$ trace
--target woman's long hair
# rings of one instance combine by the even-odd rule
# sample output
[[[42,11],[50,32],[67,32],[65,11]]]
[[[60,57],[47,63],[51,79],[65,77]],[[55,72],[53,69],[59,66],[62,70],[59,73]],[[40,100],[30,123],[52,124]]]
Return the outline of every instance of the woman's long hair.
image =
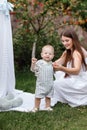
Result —
[[[64,65],[65,66],[66,66],[68,61],[72,61],[72,67],[74,67],[72,54],[74,51],[75,50],[76,50],[81,54],[82,58],[82,65],[83,63],[86,69],[86,65],[84,55],[82,50],[82,46],[81,45],[78,37],[75,31],[71,28],[65,30],[63,30],[65,31],[61,33],[61,37],[64,36],[72,39],[73,45],[72,51],[73,51],[72,53],[71,50],[69,49],[66,50],[66,59]]]

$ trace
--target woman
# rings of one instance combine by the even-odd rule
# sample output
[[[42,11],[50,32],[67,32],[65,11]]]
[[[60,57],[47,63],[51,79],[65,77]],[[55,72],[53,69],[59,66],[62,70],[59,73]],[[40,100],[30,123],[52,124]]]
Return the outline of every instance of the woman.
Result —
[[[59,101],[64,103],[68,103],[70,106],[74,107],[83,105],[87,105],[87,83],[86,60],[85,60],[87,56],[87,52],[85,50],[80,44],[78,37],[74,30],[71,27],[70,29],[63,30],[65,31],[61,34],[61,39],[62,43],[66,49],[63,53],[61,57],[53,63],[54,70],[56,71],[55,75],[54,88],[55,92],[54,93],[54,97],[52,105],[54,105]],[[59,78],[58,76],[59,74]]]

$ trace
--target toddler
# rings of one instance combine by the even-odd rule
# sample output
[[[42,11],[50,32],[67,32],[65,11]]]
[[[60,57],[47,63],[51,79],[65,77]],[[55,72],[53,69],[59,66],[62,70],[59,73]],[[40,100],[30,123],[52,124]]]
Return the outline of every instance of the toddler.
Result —
[[[35,105],[32,111],[33,112],[35,112],[39,110],[40,104],[42,98],[45,98],[46,106],[45,105],[45,110],[50,111],[54,110],[50,107],[51,99],[52,95],[53,97],[53,73],[54,73],[53,71],[52,60],[54,57],[54,50],[53,46],[49,45],[45,45],[42,49],[41,54],[42,59],[41,59],[37,61],[37,59],[36,58],[32,58],[31,70],[33,73],[34,71],[37,78],[36,84],[35,97]]]

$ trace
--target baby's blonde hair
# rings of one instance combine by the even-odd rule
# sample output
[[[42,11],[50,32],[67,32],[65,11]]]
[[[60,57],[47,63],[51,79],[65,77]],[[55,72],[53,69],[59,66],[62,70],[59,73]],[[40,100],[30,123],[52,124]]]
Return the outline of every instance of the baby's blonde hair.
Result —
[[[53,46],[48,44],[49,45],[46,45],[42,47],[42,50],[43,52],[44,48],[50,48],[53,52],[54,54],[54,47]]]

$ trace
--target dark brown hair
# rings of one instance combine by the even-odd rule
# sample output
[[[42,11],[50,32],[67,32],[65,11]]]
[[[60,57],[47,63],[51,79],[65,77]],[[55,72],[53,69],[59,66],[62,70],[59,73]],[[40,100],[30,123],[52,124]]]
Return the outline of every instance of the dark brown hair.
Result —
[[[76,33],[73,28],[71,28],[67,29],[69,28],[65,29],[61,34],[61,37],[64,36],[72,39],[73,45],[73,49],[72,47],[73,53],[75,49],[76,50],[81,54],[82,58],[82,62],[86,68],[86,66],[85,59],[83,54],[82,47],[80,43],[79,39]],[[65,66],[66,66],[68,61],[72,60],[72,67],[74,67],[72,53],[71,55],[71,51],[72,50],[68,49],[66,51],[66,59],[64,65]]]

